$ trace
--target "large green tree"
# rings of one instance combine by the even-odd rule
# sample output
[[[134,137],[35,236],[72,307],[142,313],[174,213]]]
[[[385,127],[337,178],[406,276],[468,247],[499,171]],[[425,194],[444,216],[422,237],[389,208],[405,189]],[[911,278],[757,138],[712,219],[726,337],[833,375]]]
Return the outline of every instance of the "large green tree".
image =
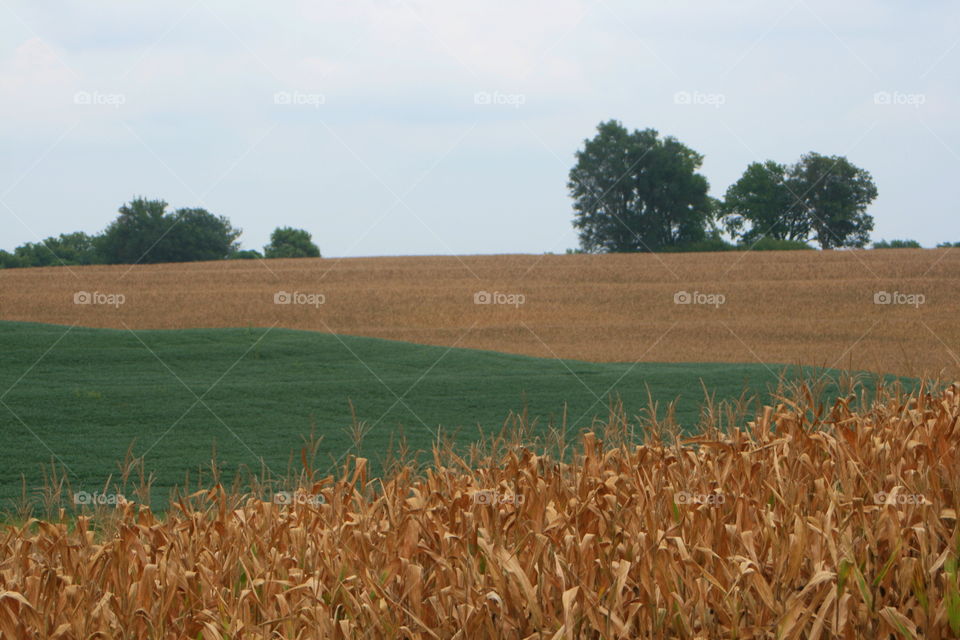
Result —
[[[825,249],[841,247],[863,247],[869,240],[869,233],[873,228],[873,218],[865,211],[877,195],[877,189],[869,173],[840,156],[825,156],[812,152],[802,156],[798,162],[788,166],[769,161],[750,164],[741,178],[728,189],[720,208],[726,230],[743,243],[754,244],[765,237],[777,240],[806,242],[812,237]]]
[[[237,241],[242,231],[233,228],[227,218],[216,216],[203,209],[183,208],[168,214],[166,201],[137,198],[120,208],[118,217],[97,240],[99,253],[105,262],[113,264],[180,262],[225,259],[238,249]]]
[[[158,245],[165,261],[174,262],[201,261],[209,261],[227,258],[239,250],[238,239],[242,231],[234,228],[226,217],[214,215],[202,208],[182,208],[167,216],[170,226],[167,234]]]
[[[863,247],[869,240],[869,234],[874,226],[873,218],[865,212],[870,203],[877,197],[878,191],[869,172],[852,164],[844,156],[825,156],[812,152],[805,155],[788,170],[788,184],[809,216],[810,226],[815,235],[815,240],[825,249],[844,247]]]
[[[311,234],[305,230],[288,227],[279,227],[272,232],[270,244],[264,246],[264,257],[269,258],[289,258],[312,257],[321,257],[319,247],[313,243]]]
[[[652,129],[628,131],[619,121],[612,120],[599,124],[596,137],[584,141],[584,147],[576,153],[576,165],[570,170],[568,186],[575,211],[573,225],[579,232],[581,249],[588,252],[626,252],[653,251],[682,247],[705,239],[707,224],[712,214],[707,179],[697,172],[704,158],[672,137],[660,138],[658,132]]]
[[[154,249],[169,228],[168,222],[165,218],[167,203],[162,200],[150,200],[138,197],[120,207],[118,217],[110,224],[97,241],[98,249],[105,262],[109,264],[125,264],[165,262],[162,256]]]
[[[755,162],[750,164],[740,179],[728,188],[723,201],[719,205],[725,228],[732,236],[737,237],[744,243],[753,244],[766,236],[777,240],[804,241],[810,236],[809,216],[792,192],[787,180],[787,166],[769,160],[763,163]]]

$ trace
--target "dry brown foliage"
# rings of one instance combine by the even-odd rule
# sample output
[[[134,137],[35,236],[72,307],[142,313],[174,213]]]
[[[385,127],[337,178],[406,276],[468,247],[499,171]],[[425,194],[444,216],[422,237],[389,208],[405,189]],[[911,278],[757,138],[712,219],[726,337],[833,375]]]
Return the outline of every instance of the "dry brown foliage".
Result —
[[[658,430],[640,446],[625,441],[626,418],[614,412],[604,429],[582,435],[576,454],[563,463],[518,446],[487,452],[486,465],[435,453],[435,465],[420,476],[403,466],[381,479],[368,479],[365,459],[352,459],[336,477],[321,478],[301,489],[301,496],[323,496],[287,506],[225,491],[220,485],[180,499],[163,519],[132,503],[117,507],[111,527],[95,530],[89,517],[63,518],[61,522],[29,521],[0,533],[0,633],[6,638],[815,638],[957,637],[960,627],[957,508],[960,383],[938,392],[886,393],[869,403],[852,395],[819,412],[810,392],[801,392],[740,427],[708,430],[694,440],[664,443]]]
[[[960,251],[954,249],[921,250],[736,252],[705,254],[533,255],[228,261],[186,264],[0,270],[0,319],[112,328],[282,327],[510,352],[541,357],[624,362],[761,362],[861,369],[902,375],[960,377],[960,298],[955,293],[960,274]],[[323,293],[326,303],[319,307],[273,304],[275,291]],[[104,305],[74,305],[73,294],[78,291],[124,294],[126,301],[119,309]],[[722,294],[727,301],[721,307],[673,304],[677,291]],[[526,300],[520,307],[473,304],[477,291],[523,294]],[[874,304],[874,295],[881,291],[924,295],[921,306]]]

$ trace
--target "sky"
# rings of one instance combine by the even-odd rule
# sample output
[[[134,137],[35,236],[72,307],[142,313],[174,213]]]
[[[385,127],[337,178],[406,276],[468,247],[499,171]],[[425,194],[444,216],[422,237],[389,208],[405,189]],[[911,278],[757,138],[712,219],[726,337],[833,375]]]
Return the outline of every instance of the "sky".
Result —
[[[165,199],[172,207],[203,207],[243,229],[243,248],[262,248],[277,225],[308,229],[326,257],[560,252],[578,246],[566,181],[575,153],[600,122],[615,118],[631,129],[652,128],[677,138],[706,157],[702,169],[713,195],[720,197],[752,161],[792,162],[808,151],[844,156],[873,175],[880,195],[868,211],[876,218],[873,239],[913,238],[927,246],[960,239],[960,212],[950,190],[960,169],[960,3],[934,0],[917,3],[854,0],[837,2],[571,0],[462,2],[433,0],[284,0],[256,2],[208,0],[163,2],[0,0],[0,249],[71,231],[101,232],[116,216],[118,207],[136,196]]]

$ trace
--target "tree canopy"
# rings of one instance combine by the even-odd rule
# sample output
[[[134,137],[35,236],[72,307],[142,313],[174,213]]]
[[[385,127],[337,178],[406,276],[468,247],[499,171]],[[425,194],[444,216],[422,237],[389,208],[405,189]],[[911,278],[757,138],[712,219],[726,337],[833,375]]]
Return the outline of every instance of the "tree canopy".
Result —
[[[725,228],[744,244],[752,244],[763,238],[804,242],[815,240],[825,249],[844,247],[862,247],[867,244],[874,222],[866,210],[877,195],[877,190],[869,173],[840,156],[826,156],[810,151],[797,162],[788,166],[771,161],[751,163],[740,179],[727,190],[721,209]]]
[[[313,243],[311,234],[305,230],[288,227],[278,227],[272,232],[270,243],[264,247],[264,257],[269,258],[289,258],[312,257],[321,257],[319,247]]]
[[[168,213],[166,201],[136,198],[120,208],[118,218],[109,225],[97,242],[99,252],[104,262],[112,264],[125,264],[179,262],[224,259],[238,248],[237,241],[242,231],[233,228],[227,218],[215,216],[204,209],[194,208],[184,208]]]
[[[712,211],[707,179],[697,172],[703,160],[702,156],[672,137],[661,138],[654,129],[628,131],[619,121],[612,120],[599,124],[595,138],[584,140],[584,147],[576,152],[576,163],[570,172],[568,185],[575,212],[573,225],[579,232],[581,249],[588,252],[629,252],[665,250],[702,241],[706,238],[706,230]]]
[[[0,250],[0,268],[43,266],[69,266],[95,264],[124,264],[208,261],[224,259],[260,259],[265,256],[254,250],[242,250],[238,241],[242,230],[233,227],[227,216],[217,216],[202,208],[181,208],[169,212],[166,200],[137,197],[119,207],[117,216],[101,234],[91,236],[83,232],[75,232],[21,245],[12,252]],[[319,250],[306,230],[281,227],[273,232],[266,257],[319,257]]]
[[[763,163],[755,162],[750,164],[740,179],[729,187],[719,207],[727,231],[743,243],[752,244],[764,237],[780,240],[802,241],[808,238],[810,231],[809,218],[792,192],[787,179],[787,166],[769,160]]]

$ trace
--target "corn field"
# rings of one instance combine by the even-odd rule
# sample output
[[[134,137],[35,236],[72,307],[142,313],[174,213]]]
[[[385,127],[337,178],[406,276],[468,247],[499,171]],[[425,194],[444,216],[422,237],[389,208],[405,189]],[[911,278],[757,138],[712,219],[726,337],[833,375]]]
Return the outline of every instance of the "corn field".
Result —
[[[908,394],[887,390],[868,402],[854,394],[821,408],[809,391],[796,393],[738,425],[707,429],[695,439],[672,440],[650,425],[642,445],[629,442],[627,417],[612,411],[609,421],[578,437],[569,456],[552,456],[522,445],[491,449],[477,463],[436,451],[434,463],[423,471],[399,464],[381,478],[369,478],[365,459],[352,457],[335,476],[314,478],[281,503],[214,487],[179,497],[162,518],[130,501],[98,514],[23,521],[0,532],[0,633],[5,638],[927,638],[960,638],[959,536],[957,518],[960,385]]]

